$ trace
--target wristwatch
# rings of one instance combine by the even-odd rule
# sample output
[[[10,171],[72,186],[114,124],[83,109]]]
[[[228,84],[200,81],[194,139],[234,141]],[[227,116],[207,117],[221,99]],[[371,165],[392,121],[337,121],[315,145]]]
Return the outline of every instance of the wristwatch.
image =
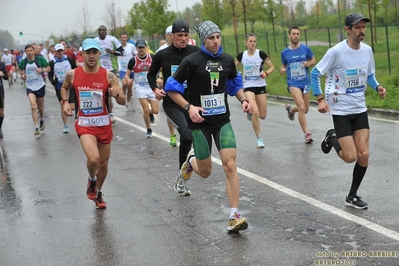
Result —
[[[190,103],[187,103],[184,107],[185,110],[188,111],[191,105]]]

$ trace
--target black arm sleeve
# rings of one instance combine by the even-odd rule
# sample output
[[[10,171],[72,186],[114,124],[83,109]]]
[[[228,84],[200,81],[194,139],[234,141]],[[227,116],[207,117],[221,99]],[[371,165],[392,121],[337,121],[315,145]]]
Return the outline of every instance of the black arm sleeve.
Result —
[[[243,52],[242,52],[238,54],[236,58],[240,63],[242,61],[243,53]]]
[[[48,76],[50,83],[54,85],[56,83],[54,79],[54,61],[50,61],[49,64],[50,68],[50,72],[49,70]]]
[[[118,56],[122,56],[124,52],[124,50],[122,46],[121,46],[115,50],[113,55]]]
[[[68,57],[68,60],[71,66],[71,69],[73,69],[77,68],[76,62],[72,59],[73,58]]]
[[[260,51],[259,54],[262,60],[264,61],[268,56],[264,51]]]
[[[158,55],[160,54],[156,53],[153,57],[153,61],[152,62],[149,70],[147,74],[147,79],[152,90],[153,90],[158,87],[156,82],[157,78],[157,75],[159,71],[162,66],[162,63]]]

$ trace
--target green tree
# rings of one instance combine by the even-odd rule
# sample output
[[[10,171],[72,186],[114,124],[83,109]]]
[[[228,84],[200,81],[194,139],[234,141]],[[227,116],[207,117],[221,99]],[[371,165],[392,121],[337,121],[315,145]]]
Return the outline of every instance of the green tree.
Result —
[[[306,9],[306,2],[303,0],[299,0],[296,5],[295,11],[296,11],[297,22],[298,26],[302,25],[306,25],[307,10]]]
[[[165,28],[172,24],[176,17],[176,12],[167,11],[169,5],[167,0],[149,0],[143,1],[134,4],[131,10],[128,11],[126,26],[127,31],[133,36],[137,29],[141,35],[149,36],[153,39],[154,35],[163,35],[165,31]]]
[[[249,21],[250,27],[250,31],[253,33],[255,33],[255,22],[258,21],[265,21],[266,18],[263,9],[263,0],[247,0],[247,20]]]
[[[272,0],[268,0],[266,1],[265,12],[267,21],[272,25],[273,34],[274,46],[274,51],[277,52],[276,33],[276,16],[278,13],[277,6],[276,8],[276,3]]]
[[[211,20],[213,22],[217,25],[218,25],[221,30],[223,29],[227,21],[227,16],[220,0],[202,0],[202,6],[201,11],[202,19],[201,21]]]
[[[236,46],[236,54],[238,54],[240,50],[239,48],[238,33],[238,20],[240,12],[239,11],[239,0],[223,0],[223,7],[227,14],[229,14],[233,21],[233,25],[234,35]]]
[[[354,5],[354,7],[356,11],[364,14],[368,10],[364,10],[367,8],[367,3],[369,2],[362,0],[355,0]]]
[[[388,13],[389,6],[390,0],[382,0],[381,4],[384,9],[384,16],[386,20],[385,22],[387,23],[389,22]]]
[[[242,7],[242,11],[243,17],[242,15],[244,26],[244,31],[246,37],[247,34],[247,8],[250,4],[251,6],[251,0],[239,0],[241,3]]]
[[[376,15],[377,11],[381,5],[381,4],[380,0],[368,0],[369,10],[369,15],[371,20],[370,24],[371,30],[372,40],[372,44],[377,43],[377,39],[376,28],[377,17]],[[373,11],[371,14],[371,10]]]
[[[399,23],[398,8],[398,0],[391,0],[391,1],[393,4],[394,10],[395,24],[398,25]]]

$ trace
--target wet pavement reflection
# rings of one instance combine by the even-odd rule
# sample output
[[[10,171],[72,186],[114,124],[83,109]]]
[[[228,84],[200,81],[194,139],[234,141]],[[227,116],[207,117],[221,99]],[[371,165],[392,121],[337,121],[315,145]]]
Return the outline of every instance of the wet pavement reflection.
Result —
[[[5,149],[2,144],[0,147],[0,209],[4,210],[7,213],[11,213],[20,214],[21,206],[21,200],[19,199],[13,186],[13,184],[8,167],[8,159],[7,154]]]
[[[117,241],[113,236],[111,226],[113,225],[107,219],[106,210],[93,210],[93,218],[94,220],[90,230],[91,236],[93,243],[93,249],[91,253],[90,260],[96,265],[119,265],[117,254],[114,246],[114,242]]]

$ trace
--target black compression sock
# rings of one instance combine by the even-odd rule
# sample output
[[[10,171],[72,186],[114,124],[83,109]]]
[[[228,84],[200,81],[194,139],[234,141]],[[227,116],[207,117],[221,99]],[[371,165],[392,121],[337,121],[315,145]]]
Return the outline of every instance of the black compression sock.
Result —
[[[338,141],[337,137],[333,137],[328,139],[329,141],[333,146],[337,154],[339,155],[340,150],[341,152],[341,147]]]
[[[349,194],[350,195],[354,195],[356,194],[359,187],[366,172],[367,168],[368,167],[363,167],[356,163],[353,172],[353,179]]]

